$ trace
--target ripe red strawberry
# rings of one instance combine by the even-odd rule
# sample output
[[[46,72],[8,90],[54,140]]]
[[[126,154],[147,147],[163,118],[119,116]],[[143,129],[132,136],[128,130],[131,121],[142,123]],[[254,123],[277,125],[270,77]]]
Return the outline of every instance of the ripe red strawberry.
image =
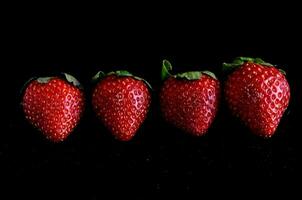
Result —
[[[92,99],[92,105],[97,115],[108,130],[119,140],[124,141],[128,141],[133,138],[133,137],[145,119],[147,115],[148,110],[151,100],[150,94],[148,88],[149,84],[142,79],[133,75],[126,71],[117,71],[106,74],[99,72],[93,79],[98,82],[93,92]]]
[[[185,131],[196,136],[200,136],[205,134],[212,123],[216,115],[218,109],[220,93],[220,84],[214,74],[208,71],[196,72],[187,72],[175,75],[171,75],[168,71],[173,69],[171,65],[167,60],[163,60],[162,77],[165,81],[160,92],[160,103],[162,112],[164,117],[168,122]]]
[[[22,100],[22,104],[25,115],[29,122],[41,131],[46,137],[48,139],[54,142],[59,142],[64,140],[72,131],[78,123],[84,108],[84,96],[83,91],[79,88],[80,84],[74,77],[65,73],[65,79],[58,77],[45,77],[32,79],[26,86]]]
[[[243,57],[239,57],[235,59],[233,63],[229,64],[224,63],[224,69],[235,69],[235,71],[230,74],[225,84],[225,94],[227,102],[232,113],[240,118],[251,130],[254,134],[266,137],[271,137],[274,133],[279,123],[281,118],[289,103],[290,95],[290,88],[283,71],[277,69],[272,65],[263,61],[262,59],[256,58],[257,59]]]

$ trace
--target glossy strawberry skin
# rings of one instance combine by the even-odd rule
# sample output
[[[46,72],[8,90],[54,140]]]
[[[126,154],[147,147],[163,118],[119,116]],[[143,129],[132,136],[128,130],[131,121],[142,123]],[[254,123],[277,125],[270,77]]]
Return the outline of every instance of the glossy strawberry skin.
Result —
[[[150,105],[151,99],[150,95],[149,90],[145,83],[132,77],[122,77],[115,75],[109,75],[99,81],[96,86],[93,92],[92,99],[92,104],[95,111],[97,115],[105,126],[115,137],[117,139],[121,141],[128,141],[132,139],[141,125],[145,119]]]
[[[84,108],[84,95],[82,91],[76,87],[70,84],[66,81],[59,78],[54,77],[46,83],[41,83],[36,80],[31,81],[27,86],[25,90],[23,95],[22,104],[26,119],[33,125],[37,128],[45,135],[48,140],[55,142],[59,142],[65,140],[67,137],[77,125],[83,112]]]
[[[247,62],[230,74],[225,84],[225,94],[226,100],[232,113],[240,118],[251,130],[254,134],[266,137],[270,137],[274,134],[282,116],[289,103],[290,95],[290,90],[289,85],[284,75],[276,68],[248,62]]]
[[[199,80],[192,80],[178,79],[173,77],[169,77],[165,82],[160,92],[160,103],[163,116],[168,122],[181,129],[193,135],[200,136],[205,134],[212,123],[215,117],[218,110],[220,94],[220,88],[219,81],[207,75],[203,74]]]

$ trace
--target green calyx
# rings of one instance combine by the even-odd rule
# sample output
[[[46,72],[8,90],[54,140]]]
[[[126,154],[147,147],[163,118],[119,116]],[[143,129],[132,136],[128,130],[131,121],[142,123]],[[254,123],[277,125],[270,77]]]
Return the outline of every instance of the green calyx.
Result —
[[[54,77],[40,77],[36,79],[38,81],[36,82],[43,83],[47,83]]]
[[[282,69],[277,69],[285,76],[286,76],[286,72]]]
[[[76,78],[71,75],[66,73],[62,73],[67,81],[75,86],[79,88],[83,88],[82,87],[80,83]]]
[[[143,81],[151,90],[152,88],[152,87],[145,79],[135,76],[129,72],[125,70],[117,70],[119,71],[114,71],[107,73],[107,74],[101,71],[98,72],[92,79],[93,82],[97,82],[107,76],[111,75],[115,75],[121,77],[131,77],[137,80]]]
[[[259,64],[263,66],[271,67],[275,67],[275,66],[271,64],[266,62],[260,58],[241,57],[240,57],[238,57],[234,59],[232,63],[223,63],[223,71],[231,71],[241,66],[245,63],[247,62]],[[277,69],[284,75],[286,75],[286,72],[284,70],[280,69]]]
[[[172,66],[170,62],[167,60],[163,60],[162,67],[161,75],[161,79],[164,80],[171,76],[172,76],[169,71],[173,70],[172,69]]]
[[[62,76],[61,77],[67,81],[69,83],[73,85],[78,88],[82,89],[82,87],[80,83],[76,78],[69,74],[65,73],[61,73]],[[37,82],[44,84],[49,82],[50,80],[54,78],[55,77],[38,77],[40,78],[36,78]]]
[[[49,82],[52,79],[56,77],[61,78],[65,80],[69,83],[80,89],[83,89],[82,85],[80,83],[76,78],[69,74],[65,73],[61,73],[61,76],[57,76],[43,77],[33,77],[26,81],[24,85],[22,87],[20,91],[20,97],[21,99],[23,95],[25,90],[29,84],[33,81],[36,81],[41,84],[45,84]]]
[[[260,58],[241,57],[238,57],[234,59],[232,63],[223,63],[223,70],[225,71],[232,70],[243,65],[243,64],[247,62],[259,64],[264,66],[273,67],[275,66],[271,64],[266,62]]]
[[[215,79],[217,79],[217,78],[214,73],[213,73],[209,71],[192,71],[181,73],[174,75],[173,75],[169,72],[172,71],[172,67],[171,63],[167,60],[163,60],[161,75],[161,79],[164,80],[165,80],[170,77],[178,78],[179,79],[194,80],[198,80],[203,76],[201,75],[205,74]]]
[[[175,76],[177,78],[185,79],[190,80],[199,80],[201,78],[202,74],[202,72],[198,71],[190,71],[188,72],[180,73]]]

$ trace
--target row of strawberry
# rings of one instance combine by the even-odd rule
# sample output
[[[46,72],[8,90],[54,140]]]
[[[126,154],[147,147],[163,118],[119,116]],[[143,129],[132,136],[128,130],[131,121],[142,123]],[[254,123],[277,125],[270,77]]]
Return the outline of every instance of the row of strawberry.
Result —
[[[289,103],[290,95],[290,89],[283,70],[280,70],[258,58],[237,57],[232,63],[224,63],[222,67],[230,72],[224,86],[224,95],[227,103],[233,114],[241,119],[250,129],[252,133],[265,137],[270,137],[274,134],[282,116]],[[170,123],[188,133],[198,136],[204,135],[213,122],[217,113],[221,95],[220,82],[211,71],[191,71],[175,75],[171,74],[172,66],[169,61],[163,60],[162,77],[164,81],[160,91],[160,105],[163,117]],[[50,140],[54,142],[63,141],[73,130],[79,122],[85,107],[84,93],[79,82],[69,74],[63,74],[65,77],[52,77],[34,78],[27,82],[23,95],[22,104],[25,116],[31,124],[37,128]],[[151,86],[147,81],[126,71],[117,71],[108,73],[98,72],[92,79],[97,83],[92,93],[92,105],[97,116],[108,130],[118,139],[122,141],[128,141],[133,137],[145,119],[147,115],[151,100],[150,90]]]

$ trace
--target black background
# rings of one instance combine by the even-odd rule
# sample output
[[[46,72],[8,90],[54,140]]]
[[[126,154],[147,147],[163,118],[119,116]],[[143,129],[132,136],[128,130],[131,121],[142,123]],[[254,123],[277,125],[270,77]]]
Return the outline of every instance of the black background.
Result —
[[[53,181],[60,185],[77,186],[79,190],[73,189],[72,193],[84,192],[87,197],[97,197],[108,191],[119,193],[141,191],[144,195],[166,191],[198,191],[210,180],[218,180],[215,185],[225,179],[225,184],[236,176],[247,181],[254,178],[289,177],[297,177],[300,164],[300,131],[298,125],[299,108],[301,110],[301,82],[298,68],[301,66],[299,55],[300,42],[298,28],[294,25],[298,20],[294,12],[286,18],[276,10],[258,18],[251,17],[241,18],[254,10],[252,9],[231,15],[211,13],[200,15],[200,10],[188,16],[181,12],[172,14],[163,10],[155,17],[145,17],[138,21],[145,11],[131,17],[126,13],[114,18],[114,14],[102,16],[92,15],[95,21],[83,19],[81,14],[76,17],[57,18],[53,21],[53,12],[47,12],[51,17],[39,19],[38,15],[18,17],[8,24],[5,51],[3,79],[6,104],[3,110],[8,111],[5,118],[8,129],[1,133],[0,154],[4,174],[11,180],[16,180],[13,184],[27,185],[29,180],[47,190],[54,184],[44,185]],[[205,137],[193,137],[178,130],[165,123],[160,114],[158,99],[158,92],[161,85],[160,74],[162,59],[168,59],[173,63],[175,73],[191,70],[211,70],[220,78],[222,86],[225,77],[221,72],[221,62],[230,62],[235,56],[261,57],[266,61],[277,65],[286,71],[291,90],[292,98],[276,133],[271,139],[264,139],[254,136],[237,120],[230,115],[222,97],[219,113]],[[79,125],[65,142],[58,144],[53,144],[47,141],[25,121],[19,105],[19,92],[25,82],[32,76],[49,76],[61,72],[66,72],[75,76],[84,86],[87,100],[85,113]],[[91,89],[90,78],[99,70],[107,72],[119,69],[124,69],[144,78],[150,82],[154,89],[151,109],[146,120],[131,142],[121,142],[114,140],[106,129],[99,123],[91,109],[90,99]],[[53,192],[66,190],[66,186],[58,186]],[[33,188],[28,193],[35,193]]]

